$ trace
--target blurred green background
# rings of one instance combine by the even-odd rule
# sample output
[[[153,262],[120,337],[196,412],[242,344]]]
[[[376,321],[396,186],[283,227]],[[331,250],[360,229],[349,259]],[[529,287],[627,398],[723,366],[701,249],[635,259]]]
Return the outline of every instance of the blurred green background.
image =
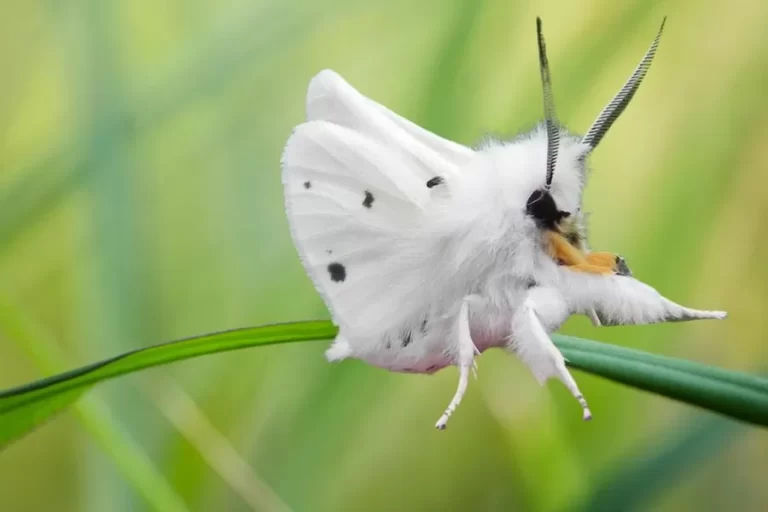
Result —
[[[569,333],[745,371],[762,372],[768,364],[763,342],[768,328],[768,245],[762,221],[768,213],[768,32],[768,4],[764,0],[652,2],[389,1],[237,0],[34,0],[3,2],[0,29],[0,388],[152,343],[228,328],[328,316],[295,255],[283,211],[279,158],[290,129],[304,118],[304,92],[310,77],[326,66],[337,70],[360,91],[443,136],[471,145],[488,132],[508,136],[531,127],[542,114],[535,42],[535,15],[544,18],[559,117],[574,131],[583,131],[634,69],[665,15],[670,16],[657,58],[639,94],[592,158],[593,170],[586,198],[593,248],[623,253],[637,276],[684,305],[730,311],[727,322],[598,329],[576,318],[563,329]],[[445,433],[432,428],[455,389],[456,371],[448,368],[433,377],[393,374],[352,361],[330,366],[322,358],[325,342],[263,348],[202,358],[112,381],[66,412],[0,454],[0,511],[285,510],[768,510],[768,439],[763,431],[582,374],[575,374],[596,415],[592,423],[581,423],[579,408],[559,383],[540,388],[520,362],[496,350],[479,358],[480,375]]]

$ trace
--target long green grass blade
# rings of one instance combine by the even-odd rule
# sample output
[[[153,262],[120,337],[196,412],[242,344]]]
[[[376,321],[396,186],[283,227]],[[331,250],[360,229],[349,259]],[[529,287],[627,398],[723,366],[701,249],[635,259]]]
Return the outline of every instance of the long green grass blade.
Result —
[[[559,346],[572,367],[641,389],[701,407],[748,422],[768,426],[768,380],[760,377],[741,374],[687,361],[664,357],[576,338],[566,338]]]
[[[74,405],[75,415],[85,430],[137,492],[153,510],[168,512],[183,512],[188,510],[183,500],[176,492],[139,443],[116,424],[110,410],[98,396],[92,395]],[[66,366],[64,354],[46,329],[29,317],[14,304],[0,296],[0,324],[3,337],[14,342],[42,372],[53,372]],[[35,404],[34,408],[18,408],[2,416],[0,427],[4,439],[18,439],[49,420],[56,414],[76,402],[88,388],[80,387],[59,393]]]
[[[6,420],[12,412],[28,407],[30,415],[38,409],[38,404],[46,403],[63,393],[82,389],[104,380],[148,368],[203,355],[249,347],[309,340],[328,339],[335,335],[336,329],[328,322],[317,321],[285,324],[278,324],[252,328],[247,328],[204,335],[171,342],[140,349],[14,388],[0,392],[0,446],[9,440],[5,438]]]
[[[208,334],[140,349],[57,375],[0,392],[0,446],[6,445],[76,399],[87,388],[101,381],[148,368],[208,354],[257,346],[332,338],[337,331],[329,321],[313,321],[262,326]],[[740,420],[768,427],[768,379],[742,374],[687,361],[665,357],[573,337],[556,336],[555,341],[572,367],[650,392],[691,404]]]

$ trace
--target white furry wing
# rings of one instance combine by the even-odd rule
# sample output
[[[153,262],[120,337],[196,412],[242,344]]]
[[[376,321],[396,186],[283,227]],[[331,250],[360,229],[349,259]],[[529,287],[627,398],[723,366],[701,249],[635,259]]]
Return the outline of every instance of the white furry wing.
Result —
[[[443,138],[394,113],[390,110],[361,94],[334,71],[326,69],[317,74],[311,81],[308,89],[306,104],[308,121],[317,120],[328,121],[362,133],[387,146],[413,164],[410,170],[426,181],[440,172],[440,176],[449,181],[454,174],[472,158],[473,152],[470,148]]]
[[[468,148],[440,153],[438,143],[427,144],[404,129],[394,114],[359,94],[334,73],[325,71],[312,80],[308,94],[308,122],[297,127],[286,144],[282,161],[286,208],[293,238],[305,268],[331,311],[335,323],[350,333],[364,333],[369,336],[384,332],[402,320],[419,295],[436,241],[434,233],[427,229],[433,190],[425,185],[429,178],[459,172],[457,154],[472,155]]]

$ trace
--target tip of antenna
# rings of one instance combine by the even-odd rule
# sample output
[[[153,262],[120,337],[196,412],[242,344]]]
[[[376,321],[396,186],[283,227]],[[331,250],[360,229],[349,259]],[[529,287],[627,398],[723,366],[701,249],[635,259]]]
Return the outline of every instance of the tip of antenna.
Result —
[[[667,16],[665,15],[662,20],[661,26],[660,27],[659,32],[662,32],[665,26],[667,18]]]

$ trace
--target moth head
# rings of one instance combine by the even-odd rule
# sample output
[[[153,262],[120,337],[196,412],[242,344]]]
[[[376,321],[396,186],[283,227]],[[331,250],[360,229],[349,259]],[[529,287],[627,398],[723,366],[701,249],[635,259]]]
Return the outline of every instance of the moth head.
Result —
[[[537,36],[541,79],[542,83],[546,133],[547,137],[546,173],[544,183],[529,196],[526,205],[526,212],[543,229],[559,229],[567,218],[572,225],[580,203],[581,187],[574,191],[572,186],[568,192],[572,195],[576,193],[577,197],[558,197],[553,191],[553,181],[561,140],[561,129],[558,123],[551,85],[551,79],[542,28],[541,18],[537,18]],[[584,137],[577,141],[568,138],[565,156],[569,161],[561,162],[561,166],[571,170],[581,170],[580,175],[584,174],[585,159],[597,146],[617,119],[626,108],[639,87],[649,68],[657,50],[666,19],[664,18],[656,36],[643,58],[630,77],[620,90],[601,112],[592,124]]]

